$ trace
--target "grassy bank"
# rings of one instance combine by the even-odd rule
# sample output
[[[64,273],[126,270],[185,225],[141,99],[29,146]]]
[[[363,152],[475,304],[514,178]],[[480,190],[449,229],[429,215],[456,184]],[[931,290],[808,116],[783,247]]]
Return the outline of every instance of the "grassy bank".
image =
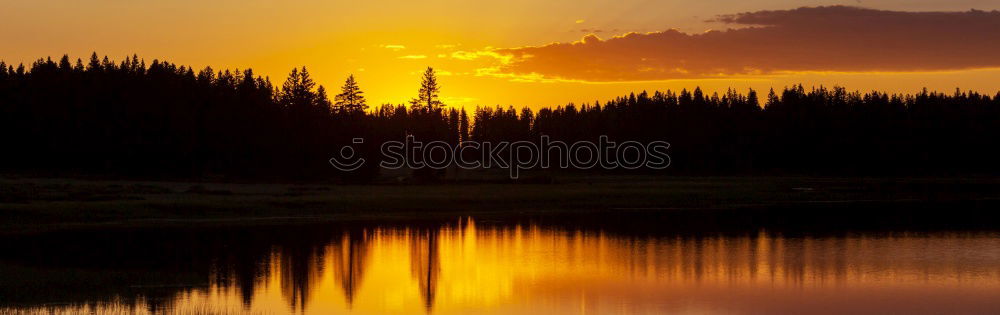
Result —
[[[828,178],[806,177],[726,177],[566,176],[548,184],[519,184],[457,183],[430,185],[336,185],[269,183],[208,183],[88,180],[56,178],[0,178],[0,231],[15,232],[83,226],[117,226],[215,224],[271,224],[281,222],[374,219],[403,219],[469,215],[554,214],[593,211],[624,211],[665,212],[691,210],[788,209],[808,209],[891,208],[896,209],[930,205],[944,209],[956,205],[974,203],[979,207],[1000,200],[1000,178]]]

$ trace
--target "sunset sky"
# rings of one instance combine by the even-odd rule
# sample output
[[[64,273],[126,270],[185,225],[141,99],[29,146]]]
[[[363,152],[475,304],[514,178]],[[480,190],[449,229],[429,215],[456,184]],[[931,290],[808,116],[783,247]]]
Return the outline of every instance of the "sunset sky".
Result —
[[[1000,0],[858,0],[844,1],[710,0],[706,1],[598,0],[366,1],[313,0],[307,1],[222,0],[126,1],[1,1],[0,8],[0,58],[8,63],[28,63],[42,56],[87,58],[93,50],[117,60],[135,53],[149,61],[155,58],[200,68],[253,68],[279,85],[292,67],[307,66],[317,82],[335,90],[349,73],[356,76],[371,104],[402,103],[416,95],[421,69],[430,65],[439,71],[444,103],[454,106],[507,105],[536,107],[603,100],[633,91],[701,87],[710,91],[733,87],[745,92],[748,87],[764,90],[800,82],[806,85],[843,85],[851,89],[914,92],[923,87],[945,91],[959,87],[994,94],[1000,86],[1000,11]],[[843,4],[862,8],[824,7]]]

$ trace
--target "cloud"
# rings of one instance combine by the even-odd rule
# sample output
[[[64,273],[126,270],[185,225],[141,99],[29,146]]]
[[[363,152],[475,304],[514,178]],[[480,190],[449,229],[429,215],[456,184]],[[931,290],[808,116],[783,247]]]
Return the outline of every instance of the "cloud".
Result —
[[[583,19],[579,19],[575,21],[575,24],[581,24],[585,22],[585,20]]]
[[[382,48],[391,49],[389,50],[397,51],[401,50],[406,49],[406,46],[402,45],[387,44],[385,45],[381,45]]]
[[[503,78],[513,82],[547,83],[566,82],[584,83],[587,81],[546,77],[540,74],[536,73],[523,74],[505,73],[500,71],[499,67],[487,67],[485,68],[479,68],[475,69],[474,76],[483,77],[488,77]]]
[[[398,57],[400,59],[424,59],[428,57],[425,55],[407,55]]]
[[[719,77],[733,75],[753,75],[807,71],[862,72],[883,72],[934,71],[1000,67],[1000,11],[936,12],[899,12],[840,6],[771,11],[760,11],[718,16],[711,20],[740,28],[692,34],[672,30],[642,34],[630,33],[605,40],[593,34],[588,34],[580,41],[569,43],[555,43],[542,46],[494,49],[488,52],[503,57],[496,73],[510,75],[539,75],[549,78],[592,81],[629,81]]]
[[[463,60],[469,61],[478,59],[482,57],[490,57],[500,61],[500,62],[505,64],[510,62],[511,56],[497,53],[492,48],[488,48],[482,51],[468,52],[470,51],[456,51],[451,53],[450,57],[454,59]]]

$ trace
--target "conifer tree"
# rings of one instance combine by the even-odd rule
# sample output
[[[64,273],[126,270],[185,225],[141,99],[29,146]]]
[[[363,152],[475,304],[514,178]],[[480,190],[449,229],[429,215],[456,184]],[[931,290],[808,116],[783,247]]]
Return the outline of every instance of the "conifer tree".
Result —
[[[321,113],[328,115],[331,113],[332,106],[331,102],[328,97],[325,88],[321,85],[317,88],[314,107]]]
[[[467,113],[464,107],[463,107],[460,112],[459,131],[460,141],[469,141],[469,126],[469,118]],[[997,94],[1000,95],[1000,93]]]
[[[311,78],[306,68],[304,66],[301,70],[293,69],[284,83],[283,83],[279,100],[282,105],[296,112],[303,112],[313,107],[315,103],[316,95],[313,91],[315,83]]]
[[[421,86],[418,92],[418,97],[411,100],[411,104],[414,110],[428,112],[432,112],[444,105],[438,98],[439,88],[434,70],[430,67],[428,67],[423,74]]]
[[[93,52],[90,58],[89,63],[87,69],[90,72],[98,72],[102,70],[101,63],[98,56],[95,51]]]
[[[757,95],[757,92],[753,89],[751,88],[748,93],[746,99],[747,106],[753,110],[759,110],[759,103]]]
[[[335,108],[338,112],[354,114],[355,113],[362,113],[366,111],[368,107],[362,91],[353,75],[349,75],[341,89],[341,93],[335,96]]]
[[[453,144],[457,144],[461,140],[460,129],[460,119],[459,112],[455,108],[451,108],[448,112],[448,139],[449,143]]]

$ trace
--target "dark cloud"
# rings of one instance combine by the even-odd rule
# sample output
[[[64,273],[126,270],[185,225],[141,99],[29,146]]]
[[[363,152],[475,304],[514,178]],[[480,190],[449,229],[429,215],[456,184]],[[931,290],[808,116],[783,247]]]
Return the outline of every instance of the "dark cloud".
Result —
[[[594,81],[620,81],[710,77],[722,75],[771,73],[782,71],[848,71],[852,72],[952,70],[976,68],[1000,67],[1000,11],[938,12],[898,12],[839,6],[772,11],[761,11],[718,16],[714,21],[744,27],[722,31],[711,31],[699,34],[688,34],[673,30],[642,34],[632,33],[606,40],[590,34],[575,43],[557,43],[543,46],[499,49],[494,52],[513,57],[499,71],[509,74],[539,74],[549,77]]]

